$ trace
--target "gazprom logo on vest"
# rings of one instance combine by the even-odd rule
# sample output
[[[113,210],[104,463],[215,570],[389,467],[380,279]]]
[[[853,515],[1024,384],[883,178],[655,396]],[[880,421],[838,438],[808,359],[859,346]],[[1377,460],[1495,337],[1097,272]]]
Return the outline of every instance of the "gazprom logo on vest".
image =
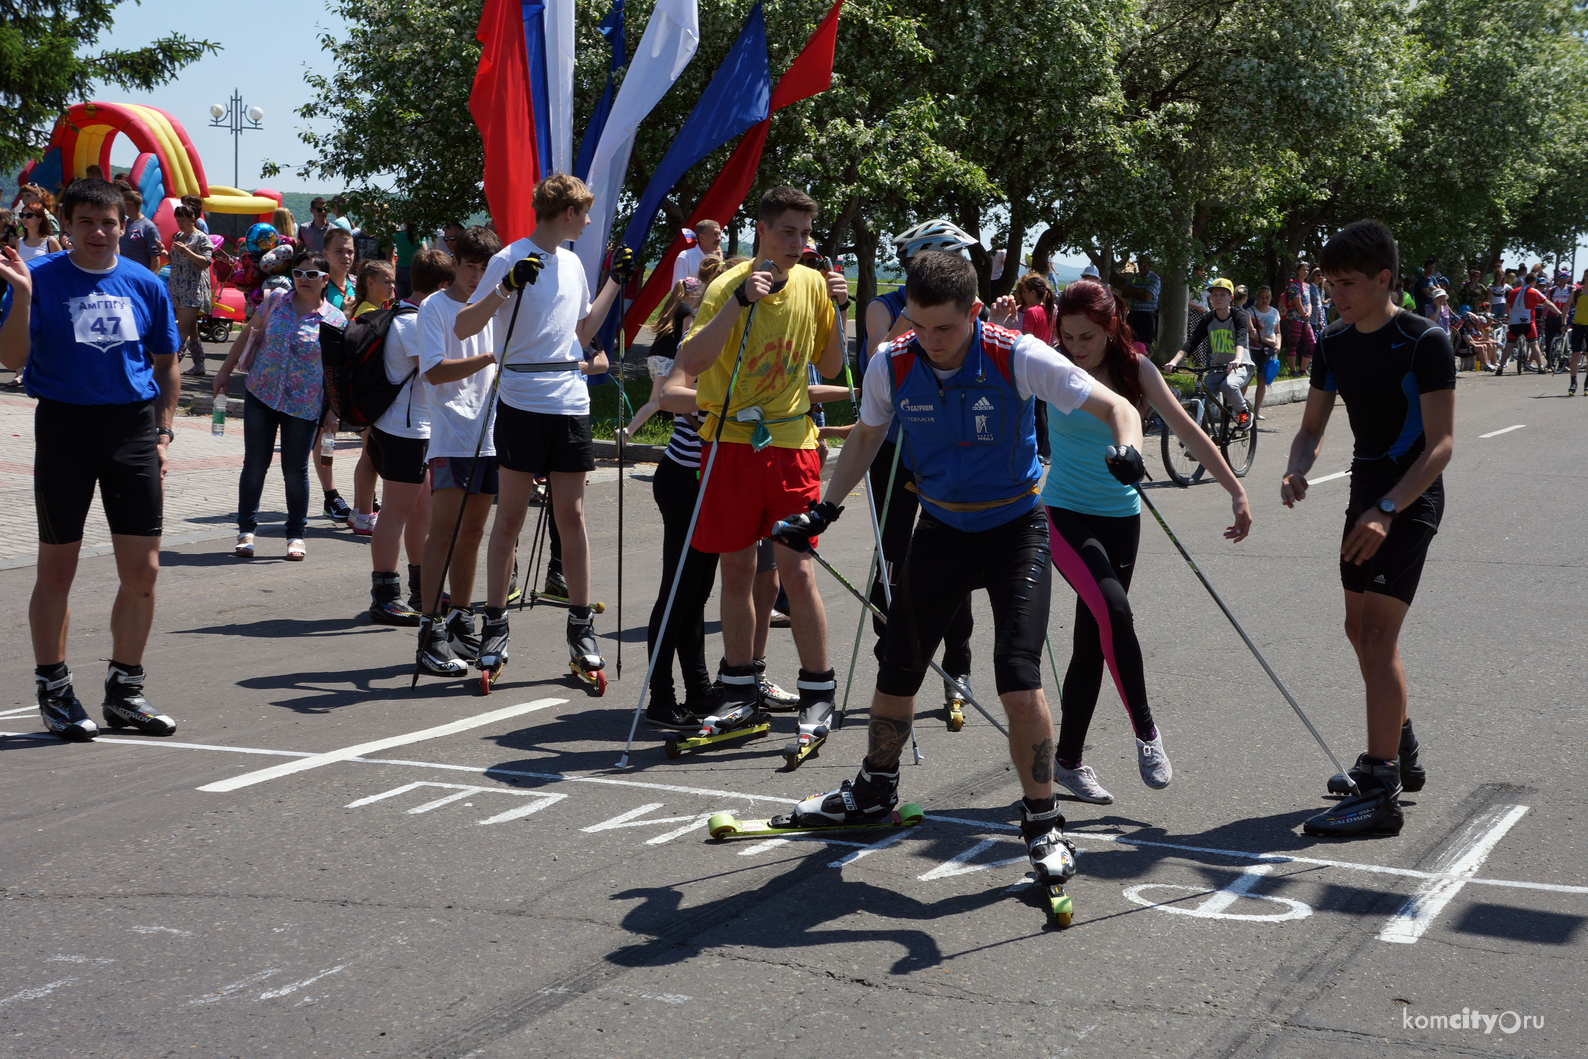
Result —
[[[935,411],[935,406],[931,403],[917,404],[913,404],[907,399],[900,399],[900,408],[907,413],[927,413]]]

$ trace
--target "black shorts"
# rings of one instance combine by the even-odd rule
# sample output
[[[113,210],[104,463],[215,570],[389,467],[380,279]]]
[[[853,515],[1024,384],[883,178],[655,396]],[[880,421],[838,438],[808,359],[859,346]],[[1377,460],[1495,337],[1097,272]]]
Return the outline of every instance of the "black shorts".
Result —
[[[967,533],[952,528],[923,512],[910,541],[884,634],[883,653],[876,684],[877,691],[894,696],[912,696],[919,690],[931,659],[961,604],[975,588],[987,590],[994,622],[994,674],[998,694],[1041,688],[1040,658],[1047,631],[1052,579],[1051,546],[1046,512],[1040,507],[986,531]]]
[[[1570,327],[1570,333],[1571,351],[1576,352],[1581,352],[1588,348],[1588,324],[1582,324],[1573,322]]]
[[[1508,339],[1524,338],[1535,341],[1538,337],[1535,325],[1530,321],[1526,322],[1508,324]]]
[[[372,426],[366,434],[365,451],[380,478],[393,482],[415,484],[423,484],[426,480],[428,439],[417,439],[390,434]]]
[[[589,472],[595,468],[589,415],[573,415],[526,412],[502,403],[497,408],[494,437],[499,464],[503,469],[533,474]]]
[[[1392,520],[1387,537],[1372,558],[1360,565],[1340,559],[1341,586],[1349,593],[1373,592],[1395,597],[1409,606],[1413,602],[1420,580],[1429,546],[1437,533],[1444,509],[1443,478],[1438,478],[1422,495]],[[1375,505],[1385,490],[1354,490],[1348,507],[1342,539],[1349,535],[1361,513]]]
[[[80,542],[97,483],[111,534],[160,537],[163,526],[163,486],[160,473],[154,402],[121,405],[74,405],[41,398],[35,412],[34,490],[40,543],[65,544]]]

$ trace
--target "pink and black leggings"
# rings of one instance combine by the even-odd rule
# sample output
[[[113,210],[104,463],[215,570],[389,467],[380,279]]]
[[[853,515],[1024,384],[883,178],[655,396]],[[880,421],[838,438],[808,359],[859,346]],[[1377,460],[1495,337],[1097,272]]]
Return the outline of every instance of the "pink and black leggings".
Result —
[[[1061,719],[1056,756],[1064,768],[1080,767],[1085,741],[1098,698],[1105,664],[1128,711],[1137,737],[1148,741],[1155,735],[1155,726],[1147,699],[1142,655],[1127,594],[1139,547],[1141,516],[1111,517],[1086,514],[1063,508],[1048,507],[1052,556],[1055,566],[1077,594],[1072,655],[1062,688]]]

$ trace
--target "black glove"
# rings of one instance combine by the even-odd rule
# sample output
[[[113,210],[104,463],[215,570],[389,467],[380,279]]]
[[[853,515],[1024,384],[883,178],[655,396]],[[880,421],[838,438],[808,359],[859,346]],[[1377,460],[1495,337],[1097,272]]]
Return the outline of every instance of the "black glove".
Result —
[[[809,551],[811,538],[817,536],[838,520],[843,508],[828,502],[811,502],[806,513],[795,515],[776,524],[771,535],[773,540],[797,552]]]
[[[613,253],[608,275],[620,288],[626,285],[632,278],[635,271],[633,250],[626,246],[620,244]]]
[[[1142,456],[1133,446],[1126,445],[1117,448],[1111,445],[1105,449],[1105,461],[1109,471],[1120,483],[1132,486],[1146,476],[1146,468]]]
[[[510,291],[517,291],[535,283],[543,266],[543,260],[538,256],[531,255],[518,260],[511,268],[502,282],[503,286]]]

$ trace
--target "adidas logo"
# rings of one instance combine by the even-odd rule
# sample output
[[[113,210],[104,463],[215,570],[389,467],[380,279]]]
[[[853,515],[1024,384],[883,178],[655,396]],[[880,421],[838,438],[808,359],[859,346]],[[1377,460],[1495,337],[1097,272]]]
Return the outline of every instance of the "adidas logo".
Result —
[[[973,405],[973,411],[988,411],[992,410],[994,406],[985,395],[979,399],[977,403]]]

